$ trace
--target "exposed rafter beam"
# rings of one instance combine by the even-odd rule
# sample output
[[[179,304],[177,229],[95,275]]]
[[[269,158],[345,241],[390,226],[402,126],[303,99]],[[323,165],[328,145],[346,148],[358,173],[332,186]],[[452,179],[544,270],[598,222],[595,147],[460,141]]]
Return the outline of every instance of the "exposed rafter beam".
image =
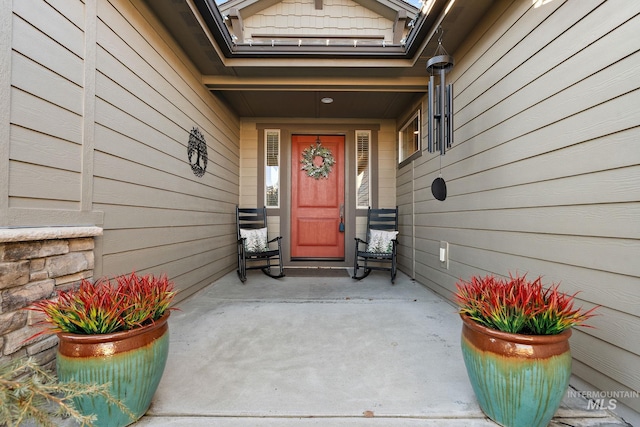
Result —
[[[354,92],[363,90],[385,92],[426,92],[428,87],[428,79],[421,77],[391,78],[325,78],[309,77],[287,78],[265,78],[261,77],[243,78],[228,76],[205,76],[202,83],[211,90],[222,90],[226,91],[243,90],[269,91],[274,90],[301,91],[316,90]]]

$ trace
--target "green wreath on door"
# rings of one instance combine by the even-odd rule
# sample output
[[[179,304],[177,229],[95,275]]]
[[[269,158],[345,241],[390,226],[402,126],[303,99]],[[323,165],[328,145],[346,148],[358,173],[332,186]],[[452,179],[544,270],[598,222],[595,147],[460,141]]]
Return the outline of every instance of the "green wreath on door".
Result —
[[[307,175],[315,179],[328,178],[333,166],[335,165],[335,160],[330,150],[319,143],[315,145],[311,145],[303,151],[301,163],[302,165],[301,170],[305,170]],[[317,167],[314,161],[315,157],[320,157],[324,160],[321,165]]]

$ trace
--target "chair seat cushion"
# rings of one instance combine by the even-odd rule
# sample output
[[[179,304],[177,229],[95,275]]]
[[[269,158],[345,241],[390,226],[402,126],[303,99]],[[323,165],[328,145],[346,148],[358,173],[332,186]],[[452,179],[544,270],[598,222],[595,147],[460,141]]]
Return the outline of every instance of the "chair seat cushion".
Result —
[[[370,231],[369,242],[367,246],[367,252],[371,253],[386,254],[390,254],[393,249],[393,245],[392,241],[397,237],[398,231],[388,231],[372,229]]]
[[[240,236],[245,239],[244,242],[245,250],[248,252],[256,253],[268,251],[269,249],[268,245],[267,232],[267,228],[261,228],[259,229],[240,229]]]

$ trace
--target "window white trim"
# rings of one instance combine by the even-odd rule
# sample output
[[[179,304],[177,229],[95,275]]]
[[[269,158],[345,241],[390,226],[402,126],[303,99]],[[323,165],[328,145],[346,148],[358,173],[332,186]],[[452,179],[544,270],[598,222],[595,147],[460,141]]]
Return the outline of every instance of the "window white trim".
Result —
[[[405,123],[401,128],[398,134],[398,163],[401,164],[411,158],[416,153],[421,153],[421,111],[419,108]]]

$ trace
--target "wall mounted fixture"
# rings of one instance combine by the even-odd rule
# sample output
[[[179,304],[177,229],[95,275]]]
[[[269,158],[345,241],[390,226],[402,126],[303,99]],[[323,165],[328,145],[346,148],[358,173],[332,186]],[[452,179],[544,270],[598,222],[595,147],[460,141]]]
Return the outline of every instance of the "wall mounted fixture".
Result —
[[[428,151],[433,152],[439,150],[441,155],[445,154],[447,148],[450,148],[453,142],[453,84],[446,85],[445,76],[453,67],[454,63],[453,57],[448,54],[442,45],[442,29],[440,29],[440,35],[438,41],[438,46],[433,57],[428,60],[426,68],[430,75],[428,89]],[[435,85],[435,80],[436,74],[439,78],[439,85]]]

